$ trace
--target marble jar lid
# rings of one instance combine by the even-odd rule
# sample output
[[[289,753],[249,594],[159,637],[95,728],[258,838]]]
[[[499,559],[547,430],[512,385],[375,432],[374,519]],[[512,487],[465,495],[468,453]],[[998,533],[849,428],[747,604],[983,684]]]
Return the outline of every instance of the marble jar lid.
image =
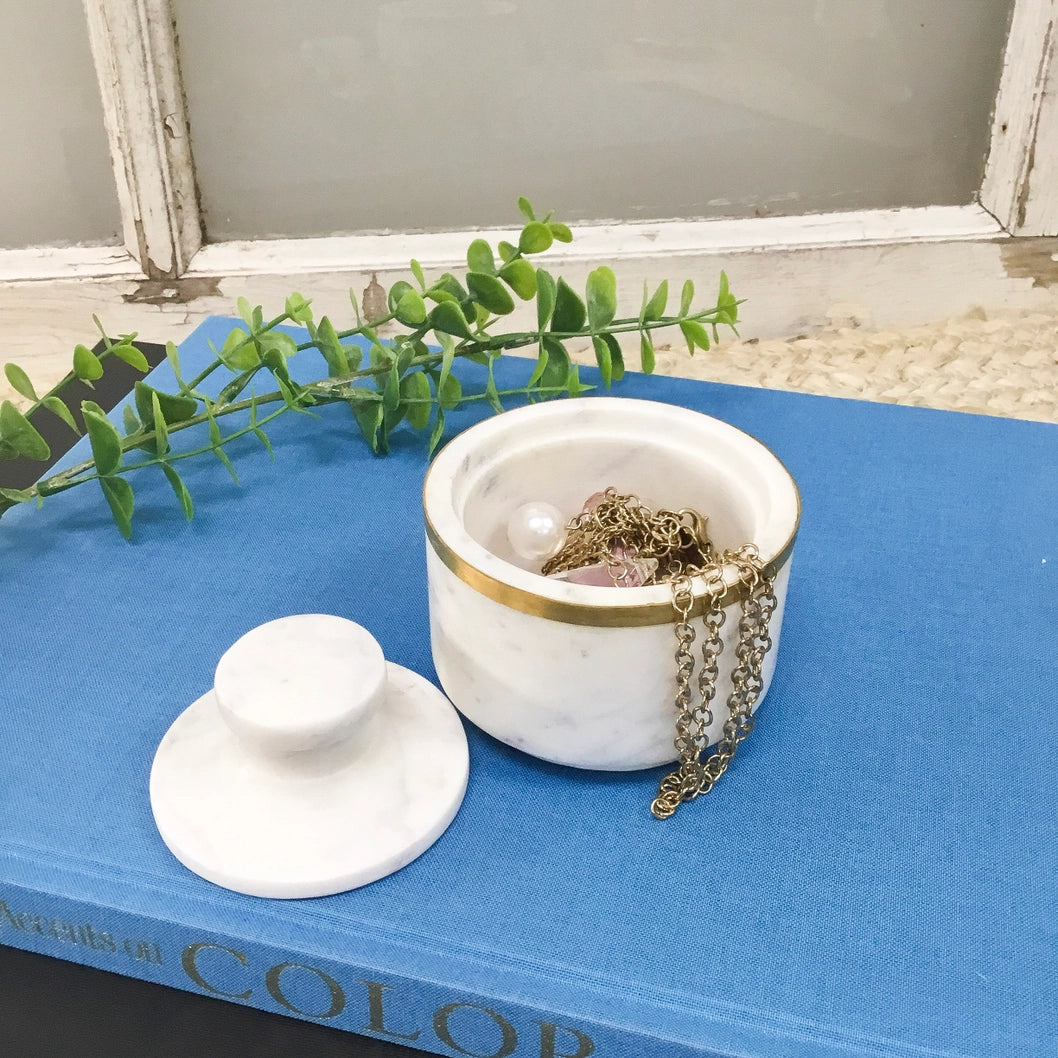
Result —
[[[254,628],[228,648],[217,666],[213,690],[199,698],[174,721],[158,747],[150,777],[150,798],[157,827],[168,848],[188,869],[217,884],[248,895],[284,898],[323,896],[365,885],[399,869],[424,852],[446,830],[462,803],[468,776],[468,748],[461,722],[445,696],[423,677],[385,660],[380,646],[365,628],[339,617],[309,614],[282,618]]]

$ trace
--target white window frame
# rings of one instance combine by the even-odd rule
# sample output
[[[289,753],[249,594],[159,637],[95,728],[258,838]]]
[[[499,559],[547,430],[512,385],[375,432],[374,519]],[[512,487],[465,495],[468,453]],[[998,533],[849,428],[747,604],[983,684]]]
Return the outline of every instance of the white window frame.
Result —
[[[718,266],[746,277],[738,291],[753,298],[756,288],[774,310],[759,333],[788,333],[827,322],[837,305],[845,305],[852,323],[910,323],[960,312],[985,300],[1014,303],[1026,299],[1034,286],[1058,281],[1050,244],[1027,238],[1058,236],[1058,92],[1055,85],[1058,0],[1015,0],[983,181],[975,203],[959,207],[941,206],[757,219],[579,225],[573,245],[556,249],[557,266],[584,272],[602,261],[634,284],[663,274],[715,276]],[[84,0],[122,216],[123,247],[36,248],[0,252],[0,280],[83,278],[142,279],[177,285],[183,279],[311,274],[318,277],[403,274],[412,256],[429,268],[458,266],[468,238],[464,232],[235,241],[204,244],[170,0]],[[843,276],[860,285],[842,287]],[[1003,244],[1018,241],[1018,252]]]

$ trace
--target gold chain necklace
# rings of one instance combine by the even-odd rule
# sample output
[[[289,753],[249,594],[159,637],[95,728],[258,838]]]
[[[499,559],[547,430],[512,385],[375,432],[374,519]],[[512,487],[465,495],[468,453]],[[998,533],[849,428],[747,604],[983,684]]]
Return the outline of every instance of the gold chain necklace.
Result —
[[[754,728],[753,708],[763,688],[762,666],[772,642],[767,630],[777,604],[772,583],[753,544],[718,552],[707,538],[706,519],[692,509],[653,511],[632,494],[619,494],[612,486],[589,501],[584,510],[567,524],[567,539],[560,551],[541,568],[544,576],[590,565],[605,565],[614,584],[671,584],[676,642],[676,733],[674,744],[680,762],[675,770],[663,778],[650,810],[659,819],[669,818],[682,803],[709,792],[728,768],[740,744]],[[742,600],[728,713],[715,751],[703,760],[713,719],[712,705],[719,673],[718,662],[724,646],[720,633],[726,616],[720,604],[725,593],[724,570],[729,564],[737,568]],[[698,700],[696,705],[691,688],[696,662],[691,647],[697,635],[689,617],[694,601],[692,577],[703,577],[709,602],[704,618],[701,668],[697,677]]]

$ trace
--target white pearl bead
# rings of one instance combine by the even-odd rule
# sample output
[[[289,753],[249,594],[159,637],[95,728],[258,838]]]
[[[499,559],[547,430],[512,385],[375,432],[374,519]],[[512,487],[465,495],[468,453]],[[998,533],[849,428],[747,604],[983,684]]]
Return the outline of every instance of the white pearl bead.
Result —
[[[519,507],[512,513],[507,526],[507,537],[512,548],[519,557],[531,561],[544,561],[555,555],[565,543],[566,535],[565,520],[561,512],[553,505],[540,501],[531,501]]]

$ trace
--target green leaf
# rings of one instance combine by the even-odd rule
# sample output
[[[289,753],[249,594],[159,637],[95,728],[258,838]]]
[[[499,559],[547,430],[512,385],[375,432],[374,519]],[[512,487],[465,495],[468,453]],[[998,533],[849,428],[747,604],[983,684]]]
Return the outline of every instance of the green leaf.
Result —
[[[399,299],[393,311],[398,321],[408,326],[417,326],[425,322],[427,315],[426,307],[422,297],[418,292],[409,286]]]
[[[140,430],[142,425],[139,418],[130,405],[123,406],[123,421],[127,436],[135,433]]]
[[[499,397],[497,388],[493,373],[495,358],[490,358],[488,365],[488,378],[485,395],[488,402],[496,413],[502,413],[504,409]]]
[[[437,300],[449,300],[453,299],[459,302],[465,301],[468,295],[466,290],[455,276],[450,273],[444,273],[427,292],[427,296],[431,296],[435,292],[445,292],[452,297],[448,299],[434,299]]]
[[[668,302],[668,280],[662,280],[654,293],[644,306],[640,321],[649,322],[659,321],[663,316]]]
[[[22,396],[34,402],[39,400],[30,379],[22,368],[13,363],[6,363],[4,369],[5,374],[11,386]]]
[[[255,428],[253,431],[255,435],[266,449],[273,462],[275,461],[275,454],[269,439],[262,428]]]
[[[23,414],[9,401],[5,400],[0,407],[0,436],[21,455],[33,460],[46,461],[50,456],[50,448],[42,436]]]
[[[593,331],[607,327],[612,321],[617,311],[616,277],[610,267],[602,266],[589,273],[586,289],[586,304],[588,317]]]
[[[532,207],[528,200],[524,197],[519,197],[517,203],[520,212],[530,221],[535,221],[535,215]]]
[[[166,358],[175,377],[182,390],[186,388],[181,376],[181,367],[178,349],[176,345],[171,341],[166,343]]]
[[[36,497],[32,491],[9,488],[0,488],[0,497],[1,497],[13,503],[19,503],[32,502]]]
[[[285,311],[288,317],[295,322],[303,324],[311,323],[313,319],[313,314],[310,307],[310,301],[306,299],[299,293],[295,292],[288,296],[285,303]]]
[[[114,521],[125,539],[129,539],[131,535],[131,521],[134,510],[134,499],[132,487],[124,478],[103,476],[98,479],[103,492],[110,507]]]
[[[55,396],[47,396],[41,401],[41,405],[59,418],[76,434],[80,434],[80,431],[74,418],[70,410],[64,402],[59,398]]]
[[[499,315],[505,315],[511,313],[514,308],[514,302],[510,294],[500,281],[494,276],[480,272],[468,272],[466,279],[472,297],[480,304],[490,311]]]
[[[522,300],[530,300],[537,293],[536,270],[527,260],[519,259],[509,262],[501,268],[499,274]]]
[[[388,309],[392,313],[396,313],[396,308],[401,298],[405,293],[410,291],[415,292],[411,284],[403,280],[397,280],[390,289],[387,298]]]
[[[431,327],[437,332],[444,332],[462,338],[471,338],[472,334],[470,330],[466,319],[460,306],[450,301],[443,301],[435,306],[431,311],[429,317]]]
[[[692,280],[688,279],[684,283],[682,290],[681,299],[680,315],[683,316],[687,315],[690,309],[694,293],[694,284]]]
[[[324,316],[320,321],[317,332],[318,347],[327,364],[330,377],[339,377],[347,375],[358,368],[361,357],[359,347],[346,347],[342,345],[335,329],[328,317]],[[352,367],[350,359],[351,354],[357,362]]]
[[[160,456],[166,454],[169,449],[168,433],[163,412],[160,406],[157,392],[153,392],[152,397],[152,403],[155,434],[156,453]]]
[[[645,331],[640,333],[640,346],[641,364],[643,372],[647,374],[653,373],[655,365],[655,352],[652,340],[649,334]]]
[[[218,445],[218,446],[212,449],[213,453],[222,464],[228,471],[233,481],[236,485],[240,485],[240,481],[228,455],[224,449]]]
[[[611,385],[613,376],[613,368],[610,348],[600,335],[594,335],[592,339],[596,359],[601,375],[604,387],[608,389]]]
[[[121,465],[122,449],[122,439],[117,429],[109,420],[98,406],[89,401],[83,401],[81,408],[98,474],[105,477],[113,474]]]
[[[143,353],[129,342],[122,341],[111,346],[109,352],[142,373],[150,371],[150,366]]]
[[[413,258],[410,262],[410,268],[421,290],[425,291],[426,287],[424,272],[420,263]]]
[[[389,366],[395,358],[395,354],[391,348],[380,343],[376,340],[369,349],[369,355],[370,365],[372,369],[384,366]]]
[[[251,332],[254,328],[255,320],[255,312],[249,301],[244,297],[240,296],[237,300],[237,310],[240,316],[246,323]]]
[[[523,253],[532,254],[544,252],[553,244],[553,236],[548,226],[539,221],[531,221],[522,230],[519,240],[519,250]]]
[[[562,342],[550,336],[544,336],[542,342],[548,358],[546,366],[540,380],[540,385],[545,388],[560,388],[567,385],[571,369],[571,363],[569,354]]]
[[[113,344],[97,315],[93,314],[92,319],[101,336],[101,338],[106,349],[110,349],[111,345]]]
[[[194,509],[190,494],[178,472],[168,462],[163,462],[161,466],[182,508],[186,519],[190,521],[193,517]]]
[[[443,408],[438,406],[435,414],[434,425],[432,429],[428,445],[428,456],[432,456],[438,445],[442,439],[445,425],[445,417]]]
[[[73,356],[73,372],[77,378],[90,383],[100,378],[103,373],[103,368],[97,356],[85,346],[79,344],[75,348]]]
[[[612,375],[613,381],[620,381],[624,378],[625,372],[625,367],[623,351],[619,342],[615,335],[609,333],[600,335],[609,348],[612,366]]]
[[[680,321],[680,328],[688,345],[689,354],[693,355],[696,347],[706,350],[710,348],[710,341],[707,332],[699,321],[691,320]]]
[[[539,346],[538,357],[532,373],[526,384],[527,388],[532,388],[540,381],[546,369],[549,359],[547,351],[542,341]]]
[[[153,427],[153,394],[157,394],[159,404],[163,412],[167,425],[172,426],[183,422],[193,417],[198,411],[199,403],[197,399],[188,395],[168,394],[155,389],[144,382],[136,381],[134,389],[134,401],[141,420],[147,428]]]
[[[398,376],[403,376],[408,370],[418,351],[415,343],[407,341],[405,336],[399,336],[394,340],[393,347],[398,351],[395,360]]]
[[[451,336],[444,332],[438,332],[437,336],[442,346],[442,361],[440,374],[438,382],[438,392],[442,392],[454,362],[455,350],[455,344]]]
[[[398,402],[397,406],[384,412],[383,422],[380,433],[380,444],[383,452],[388,452],[389,448],[388,442],[389,434],[403,420],[408,409],[404,402]]]
[[[574,364],[571,368],[567,384],[567,391],[571,397],[577,397],[583,392],[591,388],[583,386],[580,381],[579,374],[579,367]]]
[[[556,297],[556,286],[553,277],[543,269],[537,269],[535,278],[537,291],[537,319],[538,327],[541,331],[548,326],[555,307]]]
[[[226,338],[221,349],[217,354],[218,358],[232,371],[239,372],[252,368],[260,363],[260,357],[256,344],[245,331],[240,328],[236,328],[231,331]]]
[[[386,412],[393,412],[399,404],[400,396],[400,387],[401,377],[395,360],[390,370],[384,377],[384,381],[380,380],[382,384],[382,406]]]
[[[496,270],[494,255],[490,246],[486,240],[478,238],[471,243],[467,251],[467,264],[470,271],[479,273],[494,274]]]
[[[443,381],[438,383],[438,400],[443,410],[450,410],[458,405],[462,398],[462,386],[458,378],[453,375],[448,375]]]
[[[378,453],[380,449],[379,442],[379,433],[384,414],[384,410],[380,401],[373,399],[369,400],[361,399],[350,402],[354,417],[363,435],[374,453]],[[370,390],[354,390],[355,393],[369,394]]]
[[[500,241],[497,247],[502,260],[505,262],[511,261],[517,257],[519,252],[517,247],[506,241]]]
[[[717,307],[716,322],[730,326],[734,331],[738,318],[738,301],[730,291],[726,273],[721,271],[720,284],[717,301]]]
[[[425,429],[429,424],[431,413],[432,396],[428,378],[422,371],[414,371],[404,377],[400,382],[400,398],[409,402],[406,409],[406,413],[409,424],[416,429]]]
[[[226,404],[236,399],[251,382],[255,376],[257,368],[253,368],[238,375],[223,387],[219,393],[217,399],[217,404]]]
[[[461,300],[447,290],[435,286],[426,291],[424,297],[429,298],[439,304],[443,302],[453,303],[458,305]]]
[[[258,336],[257,340],[261,358],[267,365],[271,354],[273,362],[277,353],[284,362],[298,353],[297,344],[292,336],[284,332],[278,331],[267,331]]]
[[[565,243],[571,243],[573,240],[573,234],[571,230],[566,224],[553,222],[548,225],[551,233],[555,240]]]
[[[585,305],[580,298],[561,276],[556,283],[555,306],[551,321],[551,331],[561,333],[571,333],[580,331],[584,326],[587,317]]]

